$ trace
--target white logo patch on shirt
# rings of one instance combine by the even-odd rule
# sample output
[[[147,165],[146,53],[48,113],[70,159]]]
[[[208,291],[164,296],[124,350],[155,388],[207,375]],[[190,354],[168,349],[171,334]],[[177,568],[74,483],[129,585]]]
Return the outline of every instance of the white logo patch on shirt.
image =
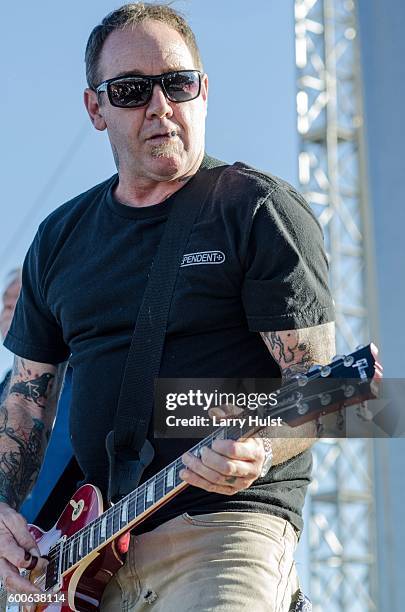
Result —
[[[225,260],[225,254],[221,251],[215,250],[207,251],[185,254],[183,256],[182,262],[180,267],[190,266],[191,265],[214,264],[222,264]]]

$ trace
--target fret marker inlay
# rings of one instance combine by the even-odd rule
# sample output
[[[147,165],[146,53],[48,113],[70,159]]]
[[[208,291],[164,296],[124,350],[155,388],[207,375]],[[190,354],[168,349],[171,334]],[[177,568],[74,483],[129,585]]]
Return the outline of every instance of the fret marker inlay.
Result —
[[[124,501],[121,513],[121,523],[126,523],[128,520],[128,501]]]
[[[148,486],[147,491],[146,500],[149,504],[149,502],[153,502],[153,494],[154,484],[153,482]]]
[[[175,468],[171,467],[167,474],[167,478],[166,483],[167,483],[167,487],[173,487],[174,483],[174,469]]]

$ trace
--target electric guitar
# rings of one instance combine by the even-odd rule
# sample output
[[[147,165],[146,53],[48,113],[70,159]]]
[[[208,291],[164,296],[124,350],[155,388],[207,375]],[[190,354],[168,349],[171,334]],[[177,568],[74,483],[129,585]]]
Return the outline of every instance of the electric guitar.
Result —
[[[42,554],[48,557],[49,563],[43,572],[22,570],[22,574],[43,591],[40,595],[8,594],[7,612],[22,610],[33,610],[90,612],[98,610],[104,589],[111,578],[124,563],[131,531],[159,508],[168,502],[188,485],[178,476],[184,465],[179,457],[104,512],[102,498],[98,488],[87,484],[77,490],[52,529],[46,533],[34,525],[29,525],[29,529],[35,539]],[[277,391],[278,401],[276,406],[265,409],[265,415],[273,417],[282,416],[283,421],[291,426],[297,426],[332,412],[341,411],[344,407],[377,397],[378,379],[382,377],[381,367],[376,361],[377,349],[372,344],[358,349],[348,356],[337,356],[328,366],[313,366],[305,375],[299,374]],[[251,428],[247,430],[232,426],[218,428],[189,451],[198,455],[203,447],[211,445],[215,438],[228,438],[233,439],[254,435],[261,428]],[[328,379],[326,386],[321,382]]]

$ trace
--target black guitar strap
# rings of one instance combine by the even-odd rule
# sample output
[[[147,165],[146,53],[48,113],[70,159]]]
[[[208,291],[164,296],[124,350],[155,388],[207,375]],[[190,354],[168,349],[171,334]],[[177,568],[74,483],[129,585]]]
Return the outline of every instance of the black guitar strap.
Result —
[[[154,382],[159,373],[167,326],[170,306],[178,273],[194,222],[204,203],[211,193],[221,173],[225,169],[224,163],[205,155],[201,168],[176,195],[157,251],[150,271],[149,278],[137,318],[125,367],[115,419],[114,428],[106,437],[106,448],[109,458],[109,483],[108,498],[110,502],[115,502],[137,487],[145,467],[151,463],[154,453],[153,447],[147,439],[153,409],[154,391]]]

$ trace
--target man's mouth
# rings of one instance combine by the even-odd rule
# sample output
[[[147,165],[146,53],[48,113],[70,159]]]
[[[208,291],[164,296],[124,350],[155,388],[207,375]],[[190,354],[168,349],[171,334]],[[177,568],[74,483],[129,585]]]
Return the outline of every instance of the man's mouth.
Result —
[[[169,140],[177,136],[177,132],[175,130],[171,130],[173,131],[162,132],[155,134],[154,134],[147,139],[154,142],[161,141],[163,142]]]

